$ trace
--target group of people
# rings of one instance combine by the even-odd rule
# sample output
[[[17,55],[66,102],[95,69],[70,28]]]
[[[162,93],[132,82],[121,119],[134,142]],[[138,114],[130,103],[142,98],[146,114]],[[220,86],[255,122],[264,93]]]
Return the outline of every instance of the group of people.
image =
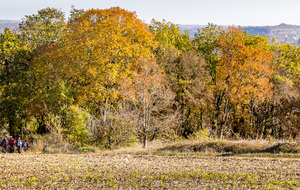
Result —
[[[11,135],[9,141],[8,141],[5,136],[1,143],[1,145],[3,148],[3,153],[7,153],[6,152],[7,147],[9,147],[10,153],[14,153],[15,149],[15,145],[17,147],[18,153],[21,153],[21,150],[23,147],[24,151],[27,151],[29,147],[29,144],[27,140],[24,140],[26,141],[22,143],[22,139],[21,141],[20,137],[19,137],[16,142]]]

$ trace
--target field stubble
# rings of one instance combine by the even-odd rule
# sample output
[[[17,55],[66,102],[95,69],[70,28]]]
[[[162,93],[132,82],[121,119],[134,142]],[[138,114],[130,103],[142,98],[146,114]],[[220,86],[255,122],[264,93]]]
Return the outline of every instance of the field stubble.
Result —
[[[149,150],[148,154],[139,154],[137,149],[133,151],[125,150],[78,154],[44,154],[40,153],[4,154],[0,154],[0,189],[114,189],[220,189],[300,189],[300,160],[297,158],[274,158],[266,157],[262,158],[254,157],[226,157],[206,155],[205,154],[196,156],[188,155],[174,155],[170,156],[153,154]]]

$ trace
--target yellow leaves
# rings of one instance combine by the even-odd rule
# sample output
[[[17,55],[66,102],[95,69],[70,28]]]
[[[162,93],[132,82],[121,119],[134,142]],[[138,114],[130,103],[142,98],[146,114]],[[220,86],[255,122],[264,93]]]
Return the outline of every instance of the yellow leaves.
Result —
[[[299,56],[300,52],[300,48],[296,46],[293,46],[289,44],[280,44],[275,47],[276,53],[276,59],[274,63],[274,67],[279,71],[281,76],[284,81],[288,81],[292,86],[296,84],[296,85],[300,85],[300,79],[299,81],[300,75],[300,58]],[[279,82],[283,80],[279,80],[278,82]]]
[[[51,47],[50,51],[43,51],[41,56],[37,59],[43,60],[43,65],[37,67],[43,67],[39,71],[44,74],[48,72],[54,74],[54,71],[58,71],[58,76],[69,81],[76,92],[76,99],[80,102],[84,103],[85,101],[96,102],[102,102],[108,99],[112,102],[118,99],[118,87],[120,78],[132,75],[131,65],[142,57],[146,57],[151,55],[151,49],[154,45],[153,36],[148,30],[148,26],[136,17],[135,13],[127,11],[118,7],[103,10],[93,9],[87,11],[81,16],[69,21],[64,32],[64,42]]]

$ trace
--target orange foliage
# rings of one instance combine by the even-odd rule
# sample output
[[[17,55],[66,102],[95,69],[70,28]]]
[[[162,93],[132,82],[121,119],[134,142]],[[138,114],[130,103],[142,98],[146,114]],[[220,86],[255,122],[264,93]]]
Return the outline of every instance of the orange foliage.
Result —
[[[131,121],[133,121],[138,130],[142,135],[144,139],[144,144],[147,140],[147,137],[152,134],[157,130],[166,128],[175,125],[177,117],[176,113],[172,109],[172,113],[167,113],[171,111],[167,109],[173,104],[175,95],[168,87],[166,84],[166,77],[165,72],[161,69],[159,67],[153,58],[144,59],[140,59],[137,65],[135,77],[131,80],[125,79],[121,81],[122,93],[125,98],[126,96],[128,101],[132,105],[129,111],[133,113],[132,116]]]
[[[220,59],[219,64],[217,67],[217,83],[216,88],[221,91],[225,91],[225,99],[229,100],[233,103],[242,103],[247,104],[251,98],[255,98],[263,102],[266,96],[271,96],[273,85],[270,83],[269,78],[274,72],[273,68],[269,65],[272,60],[272,52],[267,52],[262,48],[255,48],[246,46],[243,37],[243,32],[233,27],[229,27],[228,31],[223,33],[220,38],[219,45]]]

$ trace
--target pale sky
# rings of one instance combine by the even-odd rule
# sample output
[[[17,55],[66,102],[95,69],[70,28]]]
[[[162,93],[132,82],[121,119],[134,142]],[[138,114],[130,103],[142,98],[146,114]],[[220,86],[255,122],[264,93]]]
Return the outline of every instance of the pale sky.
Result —
[[[149,24],[152,18],[161,21],[164,19],[175,24],[184,24],[205,25],[209,22],[219,25],[236,25],[249,26],[278,25],[282,23],[300,25],[300,0],[0,0],[0,20],[20,20],[26,15],[36,14],[38,10],[48,7],[52,7],[63,10],[68,17],[72,4],[78,9],[85,9],[85,10],[93,8],[103,9],[117,6],[130,11],[136,11],[138,18]]]

